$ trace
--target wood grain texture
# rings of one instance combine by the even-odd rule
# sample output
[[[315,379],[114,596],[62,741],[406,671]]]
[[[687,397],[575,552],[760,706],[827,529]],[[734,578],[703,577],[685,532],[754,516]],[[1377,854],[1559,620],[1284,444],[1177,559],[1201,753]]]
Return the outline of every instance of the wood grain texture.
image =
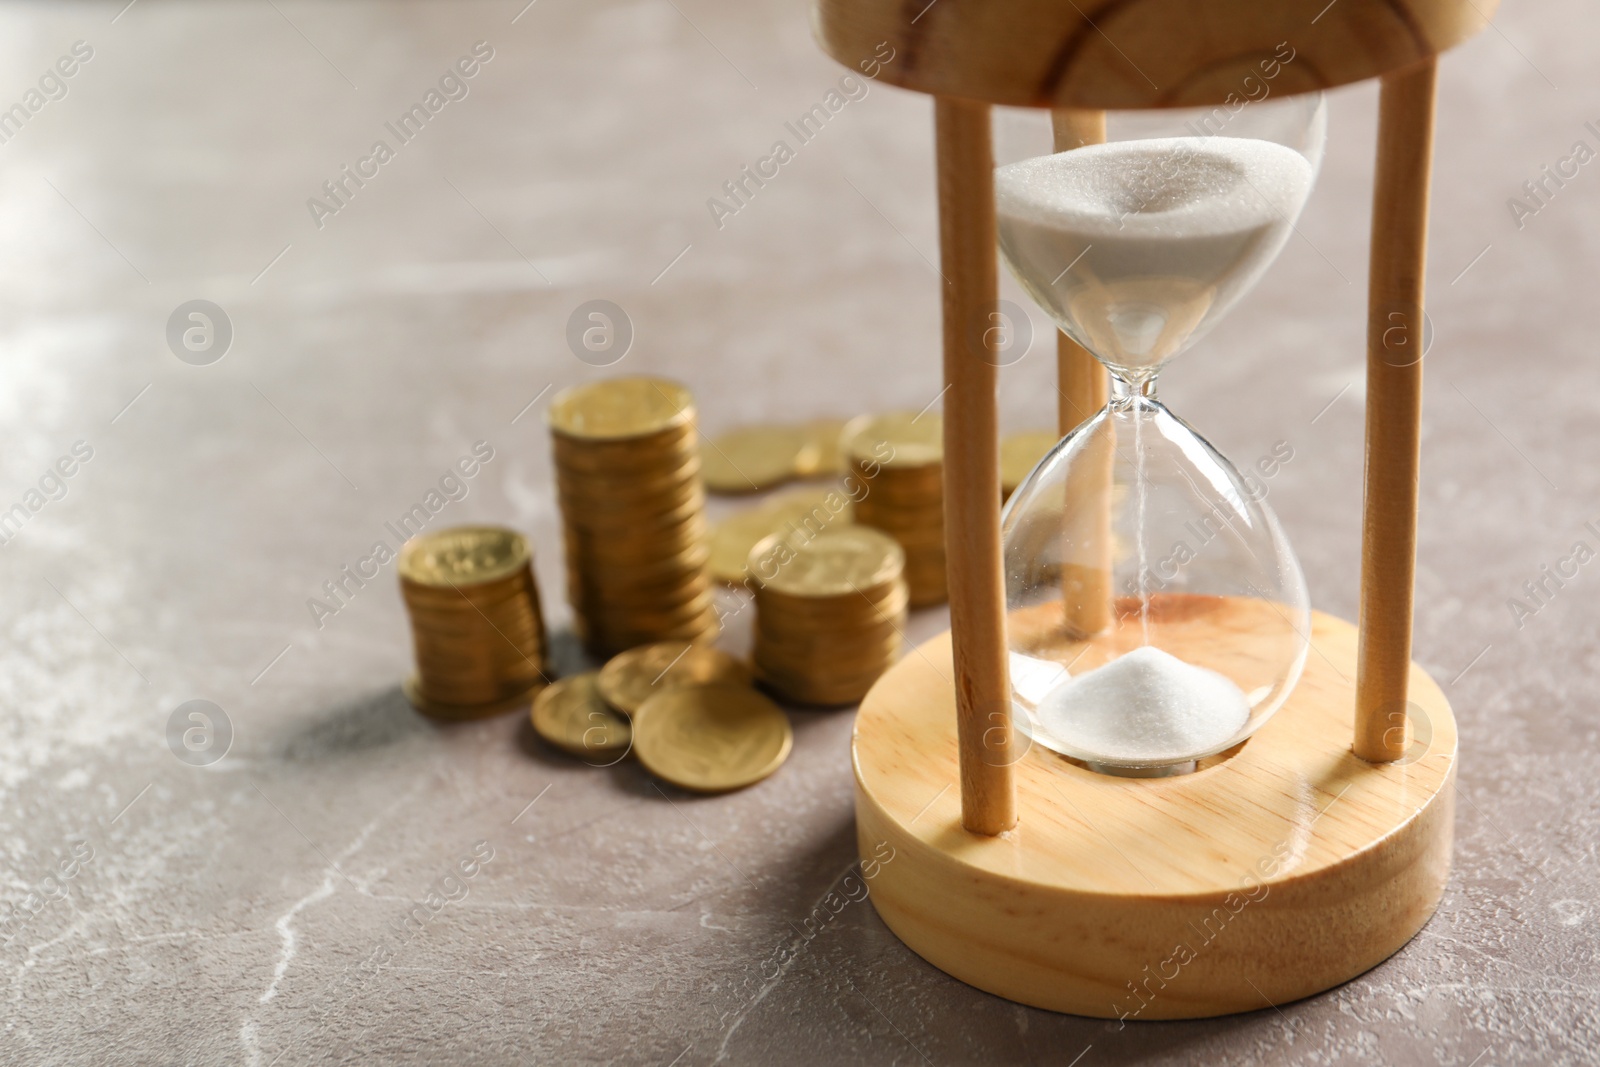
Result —
[[[1424,329],[1423,302],[1437,61],[1430,59],[1406,71],[1386,76],[1381,85],[1369,280],[1363,525],[1359,620],[1361,635],[1354,751],[1373,761],[1397,759],[1407,748],[1407,684],[1411,652],[1420,451]]]
[[[873,881],[872,900],[891,930],[923,957],[964,982],[1029,1005],[1090,1016],[1138,1019],[1198,1017],[1261,1009],[1317,993],[1363,972],[1396,951],[1425,924],[1440,899],[1449,870],[1456,743],[1455,721],[1440,689],[1420,668],[1412,667],[1412,693],[1430,727],[1428,745],[1403,762],[1375,765],[1354,757],[1348,743],[1354,712],[1355,626],[1316,613],[1306,673],[1284,707],[1233,755],[1187,776],[1132,780],[1096,774],[1036,747],[1016,763],[1019,823],[998,838],[965,832],[955,791],[957,754],[948,635],[929,641],[882,678],[860,708],[853,741],[859,846],[863,857],[893,855]]]
[[[1342,0],[1332,5],[1248,0],[943,0],[933,4],[894,0],[815,0],[812,25],[822,49],[853,70],[887,44],[895,57],[881,66],[880,80],[922,92],[1007,105],[1099,109],[1225,105],[1234,99],[1260,98],[1263,85],[1272,94],[1311,91],[1379,77],[1451,48],[1484,28],[1498,0]]]
[[[1069,478],[1066,488],[1072,521],[1062,534],[1075,545],[1074,558],[1100,557],[1097,565],[1063,564],[1063,603],[1068,627],[1080,634],[1094,634],[1111,623],[1112,541],[1110,495],[1114,456],[1110,447],[1092,448]],[[1058,431],[1063,436],[1104,408],[1109,397],[1109,373],[1089,352],[1061,330],[1057,331]],[[1105,112],[1058,108],[1051,113],[1054,151],[1061,152],[1106,141]],[[1085,503],[1092,497],[1097,502],[1091,507]]]
[[[998,305],[997,261],[990,114],[987,105],[936,98],[935,109],[941,264],[945,287],[943,297],[945,542],[952,628],[957,634],[954,650],[955,680],[960,695],[952,717],[959,720],[961,795],[966,828],[976,833],[995,834],[1012,827],[1016,821],[1011,769],[1012,731],[1010,718],[999,522],[1000,495],[998,443],[997,371],[990,320]]]

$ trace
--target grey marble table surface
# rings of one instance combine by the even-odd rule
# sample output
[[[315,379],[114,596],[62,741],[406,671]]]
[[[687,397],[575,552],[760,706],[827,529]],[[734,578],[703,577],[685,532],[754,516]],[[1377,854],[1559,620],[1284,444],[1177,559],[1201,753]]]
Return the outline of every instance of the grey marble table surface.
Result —
[[[736,211],[723,189],[838,85],[842,71],[814,47],[803,0],[557,0],[432,3],[121,0],[0,5],[0,774],[0,1061],[8,1064],[657,1063],[1401,1064],[1434,1067],[1591,1063],[1600,1058],[1597,728],[1600,562],[1566,564],[1579,541],[1600,548],[1600,382],[1593,273],[1600,260],[1600,9],[1570,0],[1514,6],[1441,65],[1415,652],[1453,701],[1462,734],[1454,871],[1440,911],[1398,956],[1312,1000],[1214,1021],[1128,1025],[1027,1010],[952,981],[900,945],[865,900],[803,925],[854,864],[849,711],[796,711],[793,758],[759,787],[713,799],[660,788],[633,763],[596,771],[542,749],[518,715],[444,728],[415,715],[400,694],[410,638],[391,566],[320,613],[309,607],[479,441],[494,455],[435,520],[505,522],[529,534],[552,629],[568,627],[544,408],[555,389],[617,372],[667,374],[695,390],[704,427],[929,405],[940,391],[931,108],[924,97],[865,82]],[[1295,237],[1255,293],[1162,380],[1170,405],[1240,464],[1289,446],[1269,489],[1321,609],[1353,618],[1358,568],[1365,286],[1376,95],[1370,84],[1331,94],[1328,160]],[[1049,426],[1055,406],[1047,320],[1033,310],[1034,347],[1001,375],[1006,427]],[[616,366],[578,360],[566,340],[573,310],[600,298],[624,308],[635,336]],[[203,767],[176,758],[167,734],[176,708],[200,698],[225,711],[228,753]],[[196,299],[221,308],[229,335],[220,360],[169,344],[169,319]],[[1047,150],[1041,116],[1001,112],[995,134],[1002,161]],[[748,643],[747,612],[721,635],[734,651]],[[933,610],[913,617],[918,640],[947,625]],[[1547,565],[1577,572],[1533,597]],[[420,102],[428,121],[390,132]]]

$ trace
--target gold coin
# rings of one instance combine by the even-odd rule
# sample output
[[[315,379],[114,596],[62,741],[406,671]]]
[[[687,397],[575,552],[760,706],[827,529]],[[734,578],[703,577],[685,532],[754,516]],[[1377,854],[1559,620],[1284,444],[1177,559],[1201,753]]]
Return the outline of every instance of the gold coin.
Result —
[[[663,379],[638,377],[611,379],[572,387],[561,392],[552,400],[546,417],[551,431],[573,438],[604,441],[627,439],[665,431],[694,420],[692,395],[682,385]]]
[[[801,528],[817,532],[835,523],[850,524],[851,516],[848,498],[837,489],[797,489],[774,497],[757,506],[732,515],[717,526],[711,533],[708,569],[714,578],[730,584],[739,584],[745,581],[749,554],[754,545],[769,535],[788,532],[789,528]]]
[[[615,711],[600,698],[597,685],[598,672],[588,672],[559,680],[543,690],[533,704],[530,715],[533,728],[543,740],[560,749],[581,757],[602,757],[626,753],[632,746],[632,727],[627,717]]]
[[[552,452],[559,465],[593,466],[603,471],[624,464],[664,465],[685,462],[696,454],[697,429],[690,394],[680,386],[667,388],[668,383],[656,381],[650,385],[650,396],[666,396],[668,409],[682,402],[688,406],[682,413],[689,416],[677,421],[672,421],[639,435],[616,437],[568,436],[558,430],[551,435]],[[670,418],[670,413],[662,412],[665,417]]]
[[[935,514],[941,512],[943,499],[942,464],[919,468],[881,468],[875,477],[858,466],[856,471],[857,481],[864,489],[856,495],[858,510],[874,509],[887,510],[919,510]]]
[[[750,493],[770,488],[796,477],[801,467],[814,464],[816,450],[801,427],[760,425],[739,428],[709,440],[701,449],[701,470],[705,486],[709,491],[730,494]]]
[[[1059,439],[1055,434],[1045,431],[1030,431],[1011,435],[1001,440],[999,447],[1002,494],[1007,497],[1024,481],[1034,467],[1055,445]]]
[[[908,518],[906,514],[889,509],[879,510],[858,509],[853,517],[857,524],[878,529],[889,535],[906,547],[916,544],[939,547],[944,544],[943,522],[937,517],[922,513],[914,513]]]
[[[665,599],[674,594],[680,594],[679,599],[687,598],[691,589],[696,593],[709,589],[702,570],[708,552],[697,546],[673,557],[634,565],[595,562],[592,555],[567,553],[569,568],[576,567],[586,573],[569,572],[568,590],[580,589],[619,596],[630,593],[653,599]]]
[[[754,641],[757,650],[792,658],[873,658],[883,647],[898,651],[903,642],[904,618],[894,616],[876,617],[869,614],[856,617],[842,617],[835,623],[825,623],[821,620],[795,620],[785,625],[773,625],[777,618],[769,611],[758,619]]]
[[[825,661],[820,657],[807,660],[787,657],[779,653],[767,652],[764,648],[754,661],[755,673],[763,677],[778,677],[793,681],[803,680],[812,684],[843,684],[853,679],[873,680],[896,661],[900,648],[883,648],[870,657],[863,656],[847,662],[830,659]]]
[[[617,630],[628,630],[648,635],[685,626],[698,624],[712,607],[712,597],[706,596],[678,605],[660,608],[650,607],[631,607],[625,610],[608,612],[604,606],[584,613],[591,621],[610,625]],[[665,643],[665,637],[647,637],[640,641],[630,642],[629,646]],[[620,710],[630,710],[625,706]]]
[[[612,655],[643,644],[671,640],[708,643],[716,637],[717,631],[715,614],[708,610],[700,619],[642,632],[609,625],[603,620],[592,620],[580,614],[574,620],[574,629],[590,653],[599,656]]]
[[[658,434],[626,440],[630,450],[622,451],[609,441],[600,443],[572,441],[552,433],[552,461],[558,478],[616,478],[636,472],[640,477],[666,479],[675,474],[693,474],[699,471],[699,455],[693,439],[691,422],[683,433],[669,439]]]
[[[792,597],[774,593],[770,588],[757,588],[755,601],[761,623],[760,630],[774,635],[793,631],[810,633],[822,628],[835,627],[848,623],[852,627],[887,623],[902,617],[908,604],[908,588],[902,579],[875,590],[863,589],[860,595],[854,593],[820,597]]]
[[[844,459],[840,448],[841,436],[847,424],[846,419],[816,419],[805,424],[802,429],[812,450],[811,455],[803,459],[797,466],[797,474],[803,478],[834,476],[844,473]]]
[[[841,449],[847,458],[858,463],[875,463],[884,468],[906,467],[915,468],[942,463],[943,453],[942,420],[938,414],[929,412],[917,413],[902,413],[862,416],[851,421],[841,434]]]
[[[708,549],[706,533],[702,524],[697,522],[685,528],[642,542],[570,535],[563,550],[567,558],[587,571],[593,568],[590,577],[615,585],[625,580],[631,582],[642,572],[654,573],[675,568],[685,570],[700,566]]]
[[[748,561],[751,577],[778,592],[795,596],[837,596],[878,586],[899,576],[905,567],[905,552],[891,536],[863,525],[828,528],[809,540],[793,534],[768,536],[751,549]]]
[[[787,717],[771,700],[745,685],[721,683],[681,687],[657,693],[644,702],[634,720],[635,751],[644,767],[654,775],[681,788],[697,792],[716,793],[747,787],[769,776],[785,761],[792,747],[793,734]]]
[[[802,705],[825,708],[838,707],[860,703],[871,689],[876,677],[843,683],[821,683],[805,680],[782,679],[763,675],[759,679],[762,686],[788,702]]]
[[[632,714],[654,693],[688,685],[723,682],[748,685],[750,673],[743,663],[724,652],[683,642],[664,642],[631,649],[615,657],[600,670],[597,684],[601,698],[619,711]]]
[[[407,541],[401,548],[397,568],[402,579],[425,586],[443,587],[462,586],[494,581],[511,575],[528,564],[531,557],[526,540],[514,531],[494,526],[463,526],[420,535]]]
[[[582,473],[572,476],[558,471],[557,486],[565,502],[580,506],[603,506],[607,504],[622,507],[632,507],[681,494],[691,487],[699,487],[698,469],[691,464],[660,475],[648,471],[630,468],[618,472],[604,474]]]
[[[424,690],[418,674],[412,673],[402,681],[402,692],[415,709],[429,717],[449,721],[470,721],[500,714],[513,708],[527,705],[533,698],[534,693],[545,684],[541,677],[521,689],[506,694],[492,693],[481,700],[467,702],[439,700]]]

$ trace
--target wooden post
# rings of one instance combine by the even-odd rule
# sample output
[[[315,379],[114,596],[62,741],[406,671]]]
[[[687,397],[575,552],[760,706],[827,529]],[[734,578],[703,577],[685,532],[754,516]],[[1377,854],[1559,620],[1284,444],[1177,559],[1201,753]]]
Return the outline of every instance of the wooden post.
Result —
[[[1432,58],[1382,78],[1370,260],[1363,520],[1355,754],[1379,763],[1402,757],[1408,745],[1406,722],[1412,636],[1421,409],[1424,277],[1437,60]]]
[[[943,295],[944,403],[944,503],[948,578],[957,706],[963,826],[974,834],[995,835],[1016,825],[1004,595],[999,530],[1000,500],[995,352],[989,318],[998,308],[993,167],[989,105],[936,96],[935,109],[941,267],[946,282]]]
[[[1113,478],[1114,438],[1094,441],[1066,484],[1067,514],[1063,532],[1070,553],[1062,568],[1064,624],[1069,632],[1084,637],[1106,630],[1113,620],[1112,547],[1110,491]],[[1057,330],[1058,428],[1063,436],[1104,408],[1109,396],[1108,372],[1089,352],[1062,331]],[[1060,152],[1106,141],[1106,119],[1103,111],[1056,109],[1051,112],[1054,151]]]

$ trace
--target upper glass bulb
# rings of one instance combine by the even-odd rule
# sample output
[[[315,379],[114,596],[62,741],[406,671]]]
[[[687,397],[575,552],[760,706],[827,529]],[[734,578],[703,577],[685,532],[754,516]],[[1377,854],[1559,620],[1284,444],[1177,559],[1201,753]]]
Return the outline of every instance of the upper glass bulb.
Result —
[[[1019,728],[1037,743],[1106,772],[1172,774],[1244,741],[1284,702],[1298,679],[1309,648],[1310,612],[1302,571],[1261,489],[1155,398],[1156,375],[1168,360],[1194,343],[1253,285],[1282,248],[1315,180],[1325,134],[1323,99],[1315,94],[1252,104],[1239,111],[1161,112],[1112,116],[1112,141],[1003,166],[995,174],[1000,252],[1022,285],[1066,332],[1111,370],[1114,391],[1109,405],[1058,443],[1008,501],[1002,519],[1013,702]]]
[[[1121,377],[1139,381],[1202,336],[1252,286],[1282,248],[1308,196],[1321,160],[1326,124],[1322,96],[1315,94],[1250,105],[1220,123],[1214,110],[1113,115],[1112,133],[1123,138],[1002,166],[994,174],[1000,251],[1019,282],[1060,327]]]

